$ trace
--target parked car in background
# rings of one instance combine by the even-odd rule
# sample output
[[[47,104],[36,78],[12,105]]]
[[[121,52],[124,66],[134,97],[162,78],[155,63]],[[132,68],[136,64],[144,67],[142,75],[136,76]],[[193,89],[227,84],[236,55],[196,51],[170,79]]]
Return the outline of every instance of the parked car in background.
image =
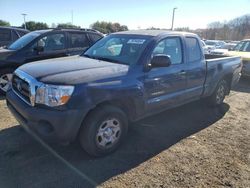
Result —
[[[219,49],[224,48],[225,43],[226,44],[224,41],[214,40],[206,40],[205,43],[208,47],[210,50]]]
[[[210,54],[210,50],[206,44],[203,40],[201,40],[202,48],[203,48],[204,54]]]
[[[211,50],[210,54],[217,55],[225,55],[228,51],[233,49],[236,45],[235,43],[226,43],[223,48],[222,48]]]
[[[232,56],[240,56],[242,59],[243,65],[242,72],[242,76],[250,76],[250,39],[247,39],[243,40],[235,46],[232,50],[227,52],[226,54]]]
[[[28,33],[29,31],[24,29],[13,27],[6,27],[0,26],[0,47],[3,47],[8,46],[19,38]]]
[[[10,81],[12,77],[12,74],[16,68],[28,62],[40,60],[67,56],[78,55],[84,52],[88,48],[92,45],[98,40],[103,37],[103,34],[87,29],[49,29],[47,30],[40,30],[31,32],[20,38],[5,49],[0,49],[0,93],[3,94],[9,89],[10,85]]]
[[[120,32],[108,35],[96,43],[80,56],[52,59],[24,65],[20,67],[15,71],[12,82],[12,89],[7,92],[7,104],[10,110],[24,128],[46,139],[67,143],[73,142],[78,137],[82,146],[90,155],[99,156],[107,154],[115,150],[126,137],[129,122],[138,120],[162,111],[204,98],[213,106],[222,104],[225,96],[229,94],[231,87],[239,81],[242,66],[240,57],[219,57],[213,55],[204,56],[199,36],[190,33],[156,30],[138,30]]]

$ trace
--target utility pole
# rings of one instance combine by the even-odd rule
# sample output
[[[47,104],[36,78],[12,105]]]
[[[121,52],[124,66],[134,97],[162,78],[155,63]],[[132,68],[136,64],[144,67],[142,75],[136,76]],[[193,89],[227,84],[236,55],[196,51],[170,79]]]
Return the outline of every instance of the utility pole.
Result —
[[[28,15],[24,13],[20,14],[23,16],[24,22],[24,27],[26,30],[26,22],[25,17]]]
[[[173,9],[172,22],[171,30],[175,29],[174,28],[174,24],[175,10],[178,8],[176,7],[174,8]]]
[[[71,10],[71,23],[73,26],[73,10]]]

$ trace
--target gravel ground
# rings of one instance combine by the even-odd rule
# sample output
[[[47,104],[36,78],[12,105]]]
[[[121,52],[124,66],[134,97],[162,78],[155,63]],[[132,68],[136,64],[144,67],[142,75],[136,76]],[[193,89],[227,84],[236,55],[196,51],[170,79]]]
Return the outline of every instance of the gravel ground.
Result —
[[[77,187],[91,187],[95,186],[106,187],[221,187],[250,187],[250,80],[242,80],[235,90],[228,96],[224,104],[218,108],[207,108],[203,102],[196,102],[171,110],[166,111],[162,113],[130,125],[129,133],[126,141],[117,152],[103,158],[91,158],[80,148],[78,142],[66,147],[50,143],[46,148],[33,138],[21,128],[11,115],[6,107],[4,99],[0,98],[0,187],[6,188],[23,187],[58,187],[62,188]]]

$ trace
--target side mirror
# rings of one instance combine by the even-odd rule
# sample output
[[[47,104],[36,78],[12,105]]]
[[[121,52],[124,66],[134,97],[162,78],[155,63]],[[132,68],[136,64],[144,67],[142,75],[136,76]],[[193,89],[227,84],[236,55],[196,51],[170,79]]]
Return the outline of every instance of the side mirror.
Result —
[[[171,60],[169,56],[163,54],[159,54],[159,55],[152,56],[154,57],[152,59],[150,65],[151,68],[164,67],[169,67],[171,64]]]

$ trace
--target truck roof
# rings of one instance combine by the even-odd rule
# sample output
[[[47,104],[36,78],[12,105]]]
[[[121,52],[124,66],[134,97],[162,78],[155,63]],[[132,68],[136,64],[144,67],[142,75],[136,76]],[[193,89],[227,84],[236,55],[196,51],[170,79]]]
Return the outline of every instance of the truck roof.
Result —
[[[1,29],[12,29],[26,32],[28,32],[30,31],[22,28],[10,26],[0,26]]]
[[[182,32],[167,30],[131,30],[127,31],[123,31],[115,33],[116,34],[120,34],[137,35],[154,36],[156,36],[164,34],[175,35],[175,34],[178,35],[182,35],[197,36],[196,34],[186,32]]]

